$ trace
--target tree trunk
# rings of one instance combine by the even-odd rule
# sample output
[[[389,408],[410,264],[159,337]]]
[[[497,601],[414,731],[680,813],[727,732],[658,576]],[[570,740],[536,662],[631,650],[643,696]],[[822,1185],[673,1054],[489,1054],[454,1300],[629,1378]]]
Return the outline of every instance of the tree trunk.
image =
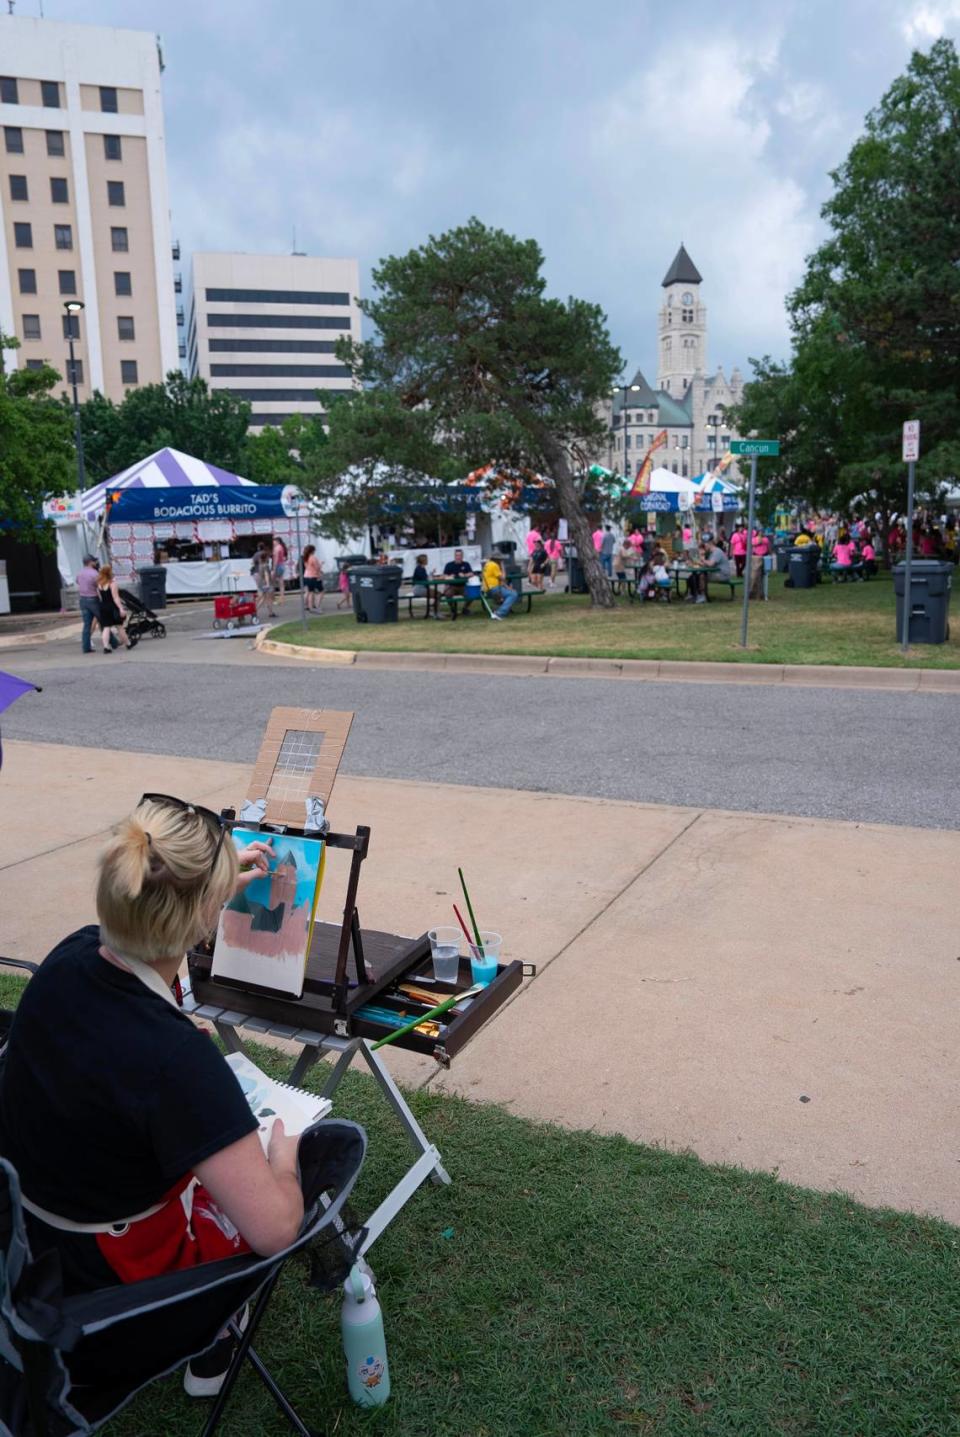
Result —
[[[567,456],[560,446],[546,439],[544,448],[556,490],[559,510],[568,523],[569,535],[576,547],[594,607],[612,608],[616,606],[612,589],[594,546],[591,530],[574,481]]]

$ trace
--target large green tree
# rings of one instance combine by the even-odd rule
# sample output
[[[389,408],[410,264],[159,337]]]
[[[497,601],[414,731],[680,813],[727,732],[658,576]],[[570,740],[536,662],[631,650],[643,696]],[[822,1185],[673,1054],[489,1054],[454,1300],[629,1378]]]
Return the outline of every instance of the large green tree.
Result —
[[[131,390],[119,405],[97,393],[81,406],[81,421],[88,480],[92,484],[111,477],[160,448],[170,446],[242,476],[250,412],[249,405],[225,391],[210,391],[203,378],[188,379],[178,371],[172,371],[163,382]]]
[[[288,415],[279,426],[268,425],[258,434],[250,434],[247,439],[243,461],[243,476],[257,483],[277,485],[293,484],[302,485],[306,477],[314,474],[318,466],[318,454],[327,447],[327,438],[322,416],[298,414]]]
[[[904,507],[906,479],[900,456],[900,428],[907,418],[921,419],[923,442],[917,480],[922,493],[932,494],[960,472],[960,64],[953,42],[941,39],[926,53],[918,52],[865,121],[865,131],[832,177],[834,189],[822,212],[831,232],[808,262],[804,279],[787,301],[794,351],[788,365],[754,360],[755,374],[736,417],[741,433],[753,429],[777,432],[784,439],[780,464],[762,466],[774,491],[782,497],[848,506],[857,495],[869,496],[885,514]]]
[[[564,301],[546,297],[542,252],[534,240],[520,240],[474,219],[401,256],[385,259],[374,272],[374,296],[360,304],[376,333],[368,342],[341,341],[337,352],[361,387],[330,405],[328,444],[314,488],[329,505],[351,503],[359,515],[372,490],[378,505],[386,494],[410,495],[428,474],[436,484],[491,464],[492,483],[513,482],[532,472],[548,475],[555,488],[557,505],[579,550],[594,604],[613,606],[612,591],[596,557],[582,500],[587,454],[606,439],[598,411],[622,365],[598,306],[573,298]]]
[[[0,525],[13,531],[20,539],[52,547],[52,528],[42,517],[41,507],[44,500],[67,493],[76,487],[75,455],[70,416],[51,395],[61,378],[50,366],[38,370],[16,369],[6,374],[3,362],[4,351],[17,348],[17,341],[0,336]]]

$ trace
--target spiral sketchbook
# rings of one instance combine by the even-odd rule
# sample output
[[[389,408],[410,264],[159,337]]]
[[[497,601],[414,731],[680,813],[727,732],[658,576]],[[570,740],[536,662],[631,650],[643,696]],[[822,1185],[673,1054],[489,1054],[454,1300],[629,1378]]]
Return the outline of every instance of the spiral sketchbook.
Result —
[[[287,1135],[298,1135],[313,1123],[327,1116],[333,1107],[329,1100],[276,1081],[269,1077],[243,1053],[232,1053],[225,1060],[232,1070],[257,1121],[261,1145],[267,1150],[274,1121],[281,1118]]]

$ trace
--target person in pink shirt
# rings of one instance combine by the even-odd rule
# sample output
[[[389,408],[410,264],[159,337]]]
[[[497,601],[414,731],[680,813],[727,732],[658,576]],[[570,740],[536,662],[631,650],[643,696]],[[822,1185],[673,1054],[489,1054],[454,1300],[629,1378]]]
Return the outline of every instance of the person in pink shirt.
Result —
[[[642,529],[634,528],[629,535],[628,538],[638,557],[644,548],[644,535]]]
[[[595,550],[598,554],[601,550],[603,540],[604,532],[602,527],[598,527],[593,533],[592,537]]]
[[[532,556],[538,544],[542,542],[542,533],[534,526],[532,526],[526,537],[526,545],[528,557]]]
[[[550,564],[550,573],[551,585],[555,582],[560,562],[563,557],[564,550],[562,542],[558,538],[554,537],[546,540],[544,544]]]
[[[830,567],[834,577],[834,581],[846,581],[854,577],[854,565],[855,545],[848,531],[844,529],[839,534],[834,549]]]
[[[861,556],[863,563],[863,570],[865,578],[875,576],[878,570],[876,559],[876,552],[868,534],[861,546]]]
[[[745,528],[738,522],[735,527],[730,539],[730,551],[735,563],[737,577],[743,576],[746,561],[747,535]]]

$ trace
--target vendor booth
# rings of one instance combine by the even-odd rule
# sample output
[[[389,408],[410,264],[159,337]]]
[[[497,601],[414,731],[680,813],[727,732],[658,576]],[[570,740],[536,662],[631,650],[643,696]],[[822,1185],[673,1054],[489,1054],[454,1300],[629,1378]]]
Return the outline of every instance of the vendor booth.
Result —
[[[156,564],[166,567],[166,596],[175,598],[255,589],[250,562],[261,540],[282,538],[291,556],[291,572],[299,547],[298,524],[299,492],[294,486],[262,486],[173,449],[162,449],[120,474],[84,492],[80,504],[85,524],[97,528],[100,550],[108,552],[120,584],[132,582],[139,569]]]

